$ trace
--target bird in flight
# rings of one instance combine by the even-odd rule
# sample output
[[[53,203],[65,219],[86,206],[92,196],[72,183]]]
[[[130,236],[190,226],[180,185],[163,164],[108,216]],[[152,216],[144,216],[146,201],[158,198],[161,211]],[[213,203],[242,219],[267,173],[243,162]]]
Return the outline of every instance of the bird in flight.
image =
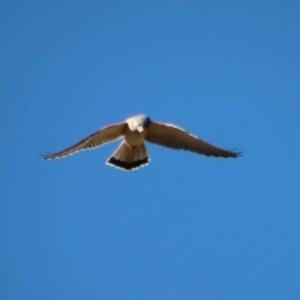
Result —
[[[230,151],[221,149],[206,142],[191,134],[183,129],[171,124],[154,122],[148,117],[144,115],[138,115],[128,119],[124,122],[111,125],[103,128],[74,145],[60,152],[44,156],[43,160],[50,160],[58,158],[62,158],[81,151],[96,148],[119,139],[124,138],[120,145],[110,158],[107,160],[107,164],[127,171],[137,169],[148,164],[151,159],[146,149],[144,141],[179,150],[181,149],[209,156],[228,158],[235,158],[241,155],[241,152]]]

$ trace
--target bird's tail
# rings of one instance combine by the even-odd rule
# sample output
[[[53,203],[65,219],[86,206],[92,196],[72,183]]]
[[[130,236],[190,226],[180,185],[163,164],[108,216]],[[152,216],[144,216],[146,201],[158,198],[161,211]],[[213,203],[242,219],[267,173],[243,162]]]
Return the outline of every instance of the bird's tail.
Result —
[[[139,146],[134,147],[130,147],[123,141],[118,148],[114,154],[108,159],[107,164],[127,171],[137,169],[140,167],[148,164],[150,160],[150,158],[148,154],[145,146],[144,143]]]

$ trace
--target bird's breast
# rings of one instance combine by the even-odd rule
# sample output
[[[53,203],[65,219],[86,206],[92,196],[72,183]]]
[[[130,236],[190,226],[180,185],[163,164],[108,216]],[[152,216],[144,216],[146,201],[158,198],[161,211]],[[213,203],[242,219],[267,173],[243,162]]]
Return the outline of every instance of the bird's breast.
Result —
[[[126,144],[130,147],[134,147],[133,148],[140,145],[144,142],[145,134],[146,136],[146,132],[145,130],[142,132],[141,133],[137,131],[131,131],[128,127],[125,131],[124,136]]]

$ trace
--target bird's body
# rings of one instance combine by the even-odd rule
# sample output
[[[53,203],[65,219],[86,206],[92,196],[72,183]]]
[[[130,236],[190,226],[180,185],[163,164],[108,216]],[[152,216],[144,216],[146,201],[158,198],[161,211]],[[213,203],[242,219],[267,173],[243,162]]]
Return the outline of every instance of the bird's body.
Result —
[[[146,133],[147,128],[141,132],[137,131],[131,131],[131,129],[127,126],[126,125],[124,132],[124,139],[126,144],[131,148],[133,148],[140,145],[144,143],[144,141]]]
[[[146,141],[170,148],[186,150],[209,156],[229,158],[228,157],[235,158],[241,154],[237,152],[224,150],[216,147],[200,139],[175,125],[153,122],[146,115],[139,115],[128,119],[124,122],[105,127],[71,147],[57,153],[44,156],[46,160],[64,157],[83,150],[95,148],[124,137],[124,140],[113,155],[108,159],[107,164],[126,170],[134,170],[149,163],[150,159],[145,146],[144,141]]]

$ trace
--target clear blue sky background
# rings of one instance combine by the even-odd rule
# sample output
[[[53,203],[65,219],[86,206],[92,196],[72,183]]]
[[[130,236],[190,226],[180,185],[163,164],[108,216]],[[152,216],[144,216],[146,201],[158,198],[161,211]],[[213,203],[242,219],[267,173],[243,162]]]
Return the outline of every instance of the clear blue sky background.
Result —
[[[299,186],[300,110],[300,1],[1,1],[0,8],[1,67],[0,76],[1,187],[0,192],[0,299],[300,299],[300,190]],[[147,144],[152,159],[150,165],[135,172],[124,172],[105,165],[106,160],[116,148],[119,142],[56,161],[41,161],[40,154],[62,150],[106,125],[121,121],[137,113],[144,113],[154,120],[174,123],[220,147],[244,151],[244,157],[236,159],[217,159]]]

